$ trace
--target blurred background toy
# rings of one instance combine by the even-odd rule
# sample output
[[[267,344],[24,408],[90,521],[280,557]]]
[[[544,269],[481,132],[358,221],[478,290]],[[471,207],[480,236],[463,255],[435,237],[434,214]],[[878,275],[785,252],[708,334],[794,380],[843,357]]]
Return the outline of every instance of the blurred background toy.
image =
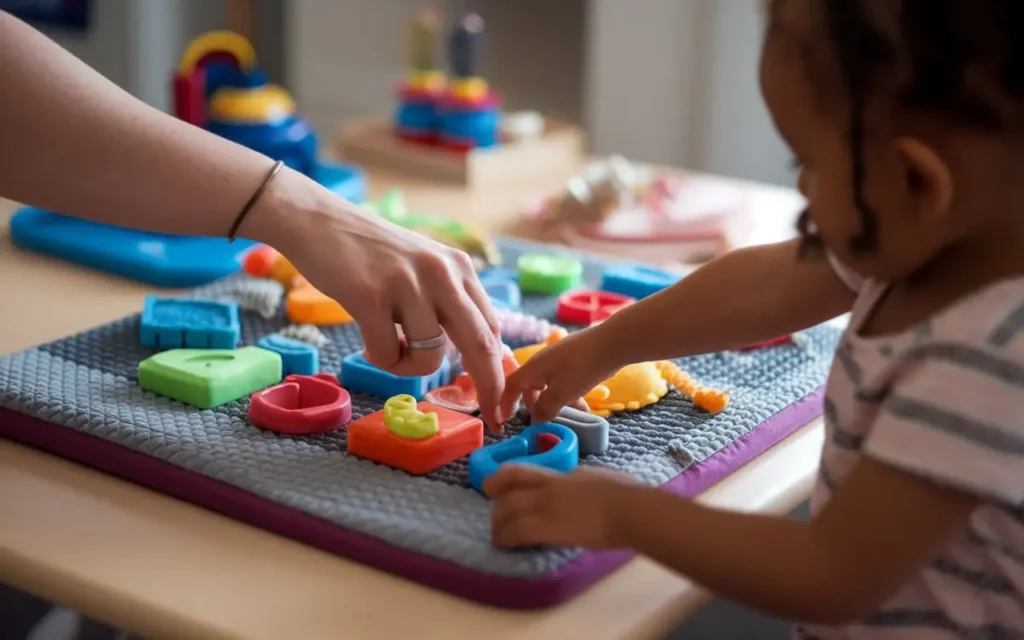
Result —
[[[445,46],[441,47],[443,19],[435,8],[421,8],[410,21],[406,31],[407,74],[397,91],[397,105],[390,121],[375,120],[348,125],[342,132],[339,149],[341,156],[366,165],[469,186],[493,186],[516,179],[550,175],[554,171],[572,172],[578,166],[583,147],[583,133],[576,127],[547,120],[534,110],[503,114],[501,97],[485,77],[481,63],[486,34],[484,19],[476,13],[464,13],[452,22]],[[447,74],[444,70],[438,52],[443,48],[447,53]]]
[[[266,75],[256,64],[256,54],[248,40],[238,34],[228,31],[215,31],[199,36],[186,47],[172,80],[175,115],[185,121],[260,152],[312,178],[349,200],[359,202],[364,197],[365,180],[359,167],[324,161],[318,158],[319,147],[316,135],[308,124],[298,113],[292,96],[282,87],[268,82]]]
[[[589,165],[585,171],[569,180],[560,193],[530,206],[524,222],[544,239],[560,241],[577,248],[656,263],[700,263],[715,257],[742,243],[749,227],[746,196],[740,189],[716,179],[680,173],[661,173],[651,168],[637,165],[619,155]]]

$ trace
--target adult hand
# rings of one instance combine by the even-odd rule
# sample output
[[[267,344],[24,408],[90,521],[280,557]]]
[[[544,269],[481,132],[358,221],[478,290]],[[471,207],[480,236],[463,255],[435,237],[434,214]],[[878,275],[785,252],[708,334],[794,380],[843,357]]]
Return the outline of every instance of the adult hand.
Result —
[[[436,370],[444,357],[445,347],[425,349],[402,346],[396,322],[408,342],[428,341],[446,333],[462,354],[464,366],[476,384],[483,419],[493,431],[498,428],[502,420],[497,408],[504,385],[499,329],[486,294],[475,273],[470,258],[466,254],[388,222],[339,199],[318,197],[278,224],[280,239],[273,243],[317,289],[339,302],[355,319],[362,334],[367,359],[376,366],[400,376],[427,375]]]

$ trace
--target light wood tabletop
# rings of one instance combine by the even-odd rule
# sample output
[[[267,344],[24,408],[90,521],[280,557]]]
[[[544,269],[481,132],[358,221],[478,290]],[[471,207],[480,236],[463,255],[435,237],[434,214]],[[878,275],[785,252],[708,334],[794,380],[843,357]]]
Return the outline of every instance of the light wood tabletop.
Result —
[[[686,580],[645,559],[637,559],[564,606],[540,612],[510,612],[475,605],[276,536],[98,472],[7,441],[0,441],[0,580],[148,638],[278,639],[283,638],[472,638],[658,638],[705,603],[708,596]],[[146,286],[21,251],[12,246],[4,223],[0,245],[0,295],[8,310],[0,321],[0,353],[7,353],[93,326],[139,310]],[[823,437],[820,421],[814,421],[703,494],[699,500],[717,507],[764,513],[785,513],[808,497]],[[373,194],[394,183],[404,186],[412,208],[448,214],[455,218],[485,220],[491,229],[507,229],[528,200],[560,183],[474,194],[451,188],[377,176],[370,181]],[[800,198],[788,190],[744,184],[750,191],[758,222],[756,243],[788,236]],[[0,219],[6,220],[14,205],[0,200]]]

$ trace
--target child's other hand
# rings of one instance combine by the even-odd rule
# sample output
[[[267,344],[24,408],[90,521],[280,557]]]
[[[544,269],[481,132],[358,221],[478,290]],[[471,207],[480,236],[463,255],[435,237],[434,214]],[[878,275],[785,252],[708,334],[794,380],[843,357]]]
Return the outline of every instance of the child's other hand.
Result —
[[[578,546],[597,549],[621,547],[614,530],[622,505],[639,485],[631,477],[605,470],[581,467],[569,474],[557,473],[539,466],[507,464],[503,466],[484,485],[485,492],[494,502],[492,510],[492,541],[496,547],[518,547],[539,545]]]
[[[555,418],[563,407],[571,404],[586,394],[597,384],[608,378],[618,369],[610,345],[603,329],[606,325],[599,325],[570,335],[538,352],[507,378],[501,402],[502,413],[506,417],[510,415],[515,404],[522,397],[535,423],[547,422]]]

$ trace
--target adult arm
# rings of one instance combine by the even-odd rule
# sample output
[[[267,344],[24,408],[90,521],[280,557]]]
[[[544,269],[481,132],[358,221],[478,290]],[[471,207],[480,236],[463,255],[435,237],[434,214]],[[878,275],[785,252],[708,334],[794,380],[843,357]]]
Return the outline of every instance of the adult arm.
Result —
[[[265,156],[169,116],[132,97],[34,29],[0,11],[0,196],[95,221],[159,232],[214,236],[225,235],[236,215],[265,178],[273,162]],[[438,367],[443,351],[401,349],[395,325],[396,321],[412,341],[435,338],[443,327],[463,353],[465,365],[476,381],[485,418],[495,424],[497,403],[504,381],[500,364],[500,347],[489,304],[466,255],[368,215],[301,174],[285,168],[243,222],[239,234],[269,244],[283,252],[315,286],[342,303],[360,325],[370,361],[401,375],[427,374]]]

